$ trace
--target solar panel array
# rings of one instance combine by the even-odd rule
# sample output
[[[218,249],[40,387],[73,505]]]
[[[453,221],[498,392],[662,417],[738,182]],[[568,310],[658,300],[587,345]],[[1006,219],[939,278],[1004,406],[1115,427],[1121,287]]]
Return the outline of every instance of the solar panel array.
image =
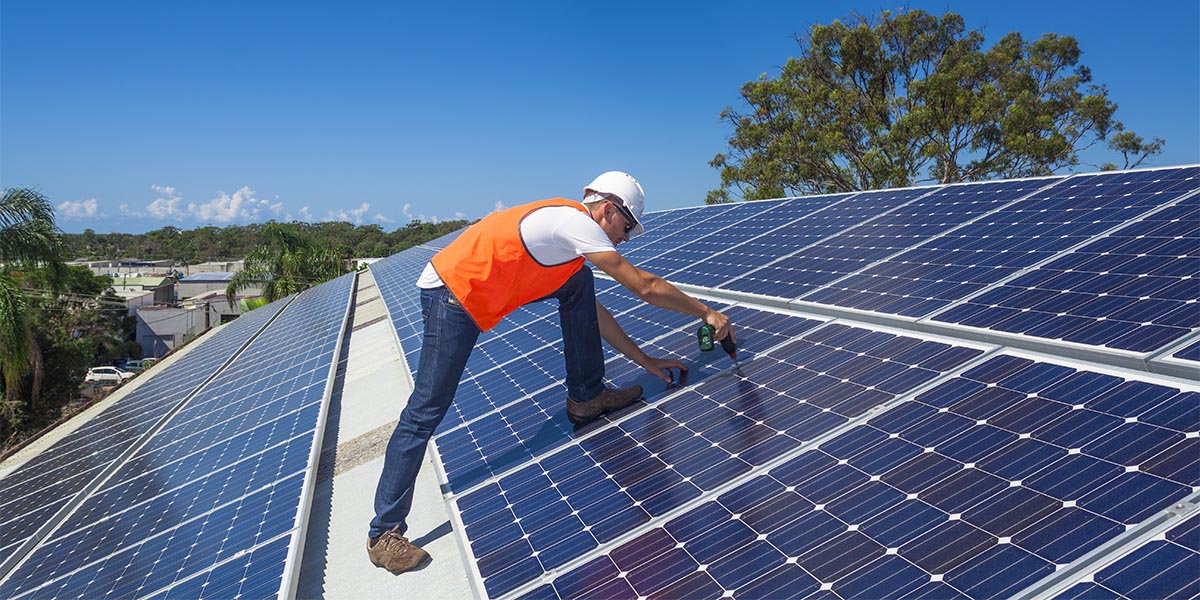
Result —
[[[696,350],[695,319],[646,305],[601,275],[597,296],[646,352],[691,364],[688,380],[666,385],[609,350],[606,365],[610,385],[643,384],[645,400],[579,429],[565,421],[561,335],[551,302],[525,306],[479,339],[452,409],[431,445],[477,593],[494,598],[800,597],[1192,597],[1200,595],[1200,376],[1200,168],[1193,166],[784,199],[656,212],[645,215],[646,233],[620,249],[634,264],[664,276],[733,317],[743,366],[733,371],[724,355]],[[409,250],[372,266],[409,366],[415,370],[421,325],[416,276],[440,245]]]
[[[96,481],[91,487],[74,484],[65,491],[47,485],[25,497],[68,506],[52,521],[36,546],[13,559],[15,566],[0,582],[0,596],[7,598],[72,597],[218,597],[287,595],[294,582],[323,423],[355,280],[351,274],[245,315],[208,338],[175,364],[153,371],[148,382],[3,481],[26,492],[35,485],[25,483],[63,478],[62,473],[88,468]],[[88,446],[105,461],[96,467],[83,453]],[[55,499],[73,493],[79,498]]]

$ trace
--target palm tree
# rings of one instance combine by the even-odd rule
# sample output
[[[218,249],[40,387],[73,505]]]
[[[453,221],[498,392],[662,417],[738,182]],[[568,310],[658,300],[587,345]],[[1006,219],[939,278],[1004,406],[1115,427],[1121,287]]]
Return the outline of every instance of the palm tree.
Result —
[[[243,270],[234,275],[227,287],[226,296],[231,305],[237,292],[248,287],[262,286],[263,296],[268,302],[273,301],[342,275],[347,271],[339,255],[333,250],[316,243],[306,237],[293,225],[268,222],[263,226],[262,233],[264,243],[254,249],[245,257]]]
[[[61,260],[62,244],[60,232],[54,222],[54,209],[48,200],[36,190],[25,188],[4,189],[0,202],[0,372],[5,388],[4,398],[0,405],[0,418],[12,427],[19,421],[21,384],[25,377],[32,374],[31,405],[37,401],[41,388],[41,356],[32,331],[28,306],[15,273],[38,266],[51,270],[51,281],[56,281],[65,268]]]

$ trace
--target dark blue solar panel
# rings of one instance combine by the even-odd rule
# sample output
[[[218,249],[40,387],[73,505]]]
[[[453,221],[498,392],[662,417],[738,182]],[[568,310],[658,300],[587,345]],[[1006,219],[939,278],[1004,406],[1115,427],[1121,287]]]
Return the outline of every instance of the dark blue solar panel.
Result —
[[[786,227],[793,242],[801,241],[794,228],[787,227],[799,219],[808,216],[847,197],[843,194],[774,201],[740,203],[721,215],[719,222],[710,221],[689,230],[695,238],[683,245],[666,249],[653,256],[646,256],[638,266],[667,277],[671,282],[708,286],[725,281],[763,264],[763,237],[777,243],[773,233]],[[821,236],[815,236],[809,241],[814,241]]]
[[[706,285],[729,290],[783,298],[794,298],[860,269],[907,246],[895,246],[893,241],[883,237],[846,237],[839,235],[898,209],[915,198],[928,194],[936,188],[913,189],[858,193],[821,210],[794,221],[739,249],[747,266],[753,268],[724,282],[711,282]]]
[[[1200,328],[1200,285],[1193,277],[1200,272],[1200,196],[1194,196],[1123,227],[1057,259],[987,291],[935,318],[1008,332],[1139,352],[1151,352]]]
[[[1163,538],[1149,541],[1092,575],[1089,581],[1077,584],[1055,597],[1059,600],[1080,600],[1098,598],[1131,599],[1146,598],[1200,598],[1200,515],[1196,515],[1167,531]]]
[[[866,240],[887,239],[891,245],[905,249],[916,245],[917,249],[886,258],[858,272],[800,298],[806,301],[909,316],[924,316],[980,289],[987,283],[979,279],[979,275],[992,275],[988,260],[994,255],[962,251],[953,253],[921,252],[920,247],[940,248],[936,237],[1063,179],[1048,178],[947,186],[845,233],[825,243],[834,246],[858,247]]]
[[[63,522],[51,535],[0,586],[3,597],[119,597],[146,595],[221,568],[222,563],[259,549],[263,544],[288,534],[298,535],[304,486],[314,467],[320,422],[355,279],[348,275],[304,292],[220,374],[184,405]],[[282,565],[250,565],[256,571],[282,573]],[[276,577],[272,594],[280,594],[284,582]]]
[[[827,325],[758,357],[737,372],[711,378],[653,404],[572,444],[462,496],[456,503],[479,571],[489,595],[502,595],[534,578],[685,504],[835,428],[977,356],[981,351],[841,325]]]
[[[641,597],[669,589],[703,589],[708,597],[787,597],[824,590],[842,598],[917,597],[993,598],[1013,596],[1190,493],[1200,468],[1200,454],[1182,444],[1153,450],[1159,438],[1145,431],[1147,426],[1179,442],[1196,439],[1200,426],[1195,392],[1001,355],[771,469],[767,474],[747,480],[578,566],[530,592],[529,597],[573,597],[608,590],[630,590]],[[1138,432],[1121,443],[1065,425],[1085,412],[1115,418],[1117,431]],[[1193,588],[1198,571],[1192,568],[1179,588],[1126,575],[1126,584],[1147,586],[1139,597],[1160,597],[1157,592]],[[1173,453],[1191,465],[1189,474],[1157,471],[1156,462]],[[1021,416],[1042,406],[1037,401],[1062,405],[1057,413],[1029,420]],[[1180,408],[1190,416],[1167,427],[1160,415],[1177,413]],[[1122,387],[1143,401],[1123,401]],[[1140,572],[1160,566],[1145,562]],[[1086,462],[1109,468],[1087,468]]]
[[[1195,320],[1196,284],[1183,278],[1196,267],[1195,244],[1187,241],[1196,238],[1195,204],[1190,201],[1157,214],[1172,217],[1163,222],[1147,214],[1200,187],[1200,168],[1191,168],[1076,176],[914,251],[908,262],[932,261],[941,264],[967,264],[978,255],[988,259],[978,264],[989,269],[979,283],[992,283],[1035,266],[1080,243],[1132,221],[1132,238],[1123,239],[1122,229],[1013,280],[1010,285],[991,289],[935,316],[935,320],[1026,334],[1031,336],[1132,349],[1156,348],[1181,336]],[[946,256],[927,255],[931,248]],[[954,252],[963,256],[953,261]]]
[[[0,540],[5,540],[6,546],[0,557],[0,564],[14,558],[20,543],[32,539],[39,530],[52,522],[52,517],[112,466],[114,462],[205,380],[212,375],[282,309],[286,302],[280,301],[250,312],[201,340],[189,350],[186,359],[162,365],[138,378],[138,386],[110,407],[0,481]]]

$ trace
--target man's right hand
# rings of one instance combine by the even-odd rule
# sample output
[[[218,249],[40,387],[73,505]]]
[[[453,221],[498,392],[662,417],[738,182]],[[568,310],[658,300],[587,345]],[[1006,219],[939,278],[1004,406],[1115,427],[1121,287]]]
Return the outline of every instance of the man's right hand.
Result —
[[[735,343],[737,339],[733,331],[731,323],[728,317],[717,311],[710,308],[706,311],[704,318],[704,322],[714,328],[713,340],[717,341],[721,340],[728,336],[732,336],[732,339]]]

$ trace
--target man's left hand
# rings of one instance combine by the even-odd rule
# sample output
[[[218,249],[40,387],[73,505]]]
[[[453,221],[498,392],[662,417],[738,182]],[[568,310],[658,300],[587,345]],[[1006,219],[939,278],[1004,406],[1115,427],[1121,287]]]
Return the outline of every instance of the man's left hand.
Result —
[[[647,357],[647,361],[641,365],[648,372],[669,384],[672,383],[673,379],[670,373],[670,369],[679,369],[681,372],[689,370],[687,366],[681,362],[676,360]]]

